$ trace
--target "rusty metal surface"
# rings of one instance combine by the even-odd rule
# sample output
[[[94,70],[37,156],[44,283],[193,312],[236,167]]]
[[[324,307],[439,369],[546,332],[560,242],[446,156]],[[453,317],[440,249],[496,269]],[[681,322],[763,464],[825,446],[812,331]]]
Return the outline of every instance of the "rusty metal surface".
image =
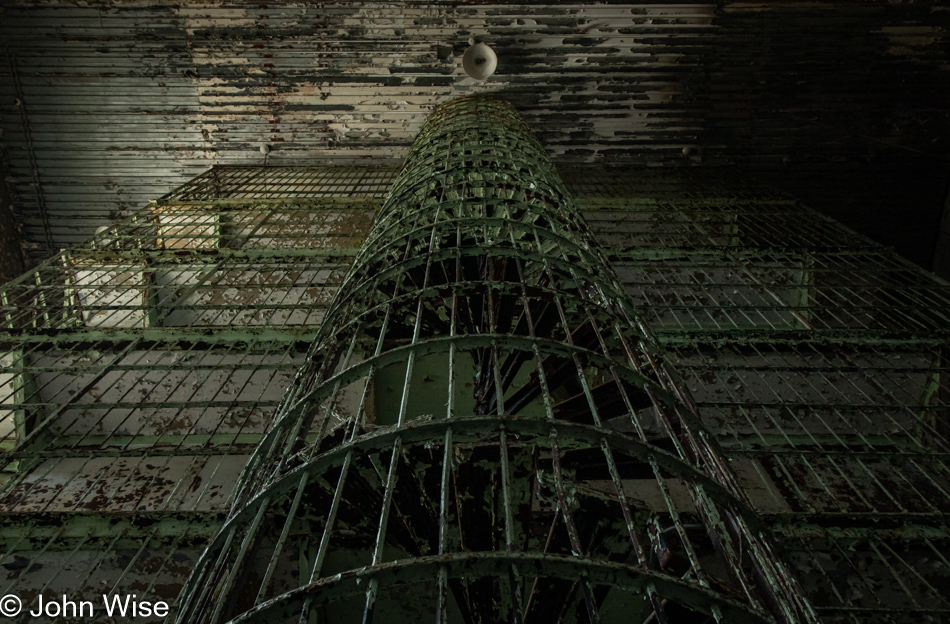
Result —
[[[950,341],[950,286],[834,222],[821,217],[793,199],[725,179],[705,186],[705,193],[694,194],[689,176],[665,188],[649,181],[613,183],[592,172],[577,183],[581,201],[597,210],[587,216],[601,240],[610,242],[620,278],[671,357],[710,432],[719,440],[742,487],[763,519],[773,525],[823,622],[944,622],[950,611],[943,589],[950,574],[946,520],[950,505],[950,474],[947,470],[949,404],[947,354]]]
[[[180,200],[190,186],[102,232],[88,246],[65,251],[2,288],[0,379],[0,448],[2,452],[0,590],[20,596],[27,609],[36,607],[37,596],[75,595],[81,599],[138,594],[173,604],[196,559],[222,522],[239,472],[272,423],[274,410],[309,347],[329,302],[372,220],[381,186],[349,185],[352,178],[371,180],[378,174],[368,170],[307,170],[307,175],[324,192],[298,197],[209,202]],[[242,179],[247,199],[261,195],[253,185]],[[269,191],[289,188],[272,181]]]

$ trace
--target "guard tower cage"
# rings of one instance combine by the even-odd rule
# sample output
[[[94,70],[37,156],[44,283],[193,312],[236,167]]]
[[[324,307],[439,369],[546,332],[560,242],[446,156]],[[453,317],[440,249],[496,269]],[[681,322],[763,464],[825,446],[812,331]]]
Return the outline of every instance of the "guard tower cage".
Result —
[[[945,622],[948,618],[950,475],[948,469],[950,286],[797,201],[721,171],[549,166],[536,145],[516,131],[520,146],[505,157],[541,172],[522,215],[474,213],[485,239],[446,243],[447,212],[404,210],[423,171],[453,173],[423,154],[408,179],[392,168],[216,167],[96,236],[84,247],[65,251],[1,288],[0,431],[2,446],[0,594],[20,597],[24,611],[12,621],[64,621],[61,616],[26,617],[42,596],[98,601],[103,594],[167,601],[180,621],[348,621],[401,603],[400,583],[427,579],[426,589],[411,592],[416,618],[447,621],[670,621]],[[548,337],[518,328],[521,316],[545,326],[543,307],[556,302]],[[463,426],[445,428],[452,379],[456,410],[472,416]],[[432,327],[443,327],[442,361],[424,348]],[[428,287],[440,295],[428,312],[418,301]],[[436,205],[458,189],[443,178]],[[538,409],[503,419],[519,401]],[[518,179],[505,192],[523,193],[532,180]],[[466,192],[485,200],[485,184],[469,184]],[[408,266],[398,288],[387,269]],[[460,272],[434,282],[435,265]],[[334,373],[356,366],[363,372],[344,380]],[[545,232],[563,232],[555,245]]]

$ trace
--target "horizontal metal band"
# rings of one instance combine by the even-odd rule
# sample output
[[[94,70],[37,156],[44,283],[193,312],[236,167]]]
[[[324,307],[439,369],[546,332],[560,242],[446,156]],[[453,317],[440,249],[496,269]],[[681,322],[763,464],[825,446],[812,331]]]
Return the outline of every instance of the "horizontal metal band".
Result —
[[[660,573],[618,563],[539,553],[468,552],[429,556],[389,562],[340,573],[278,596],[231,620],[232,624],[247,624],[259,622],[281,622],[300,612],[305,600],[310,599],[317,606],[353,596],[364,596],[370,581],[376,581],[382,588],[436,581],[443,570],[448,578],[499,577],[507,579],[510,570],[516,569],[518,574],[534,578],[586,579],[594,586],[606,585],[627,591],[646,593],[648,587],[652,587],[659,596],[706,614],[711,614],[714,606],[720,610],[726,622],[740,624],[763,624],[773,622],[772,618],[712,590]]]
[[[503,295],[507,294],[521,298],[523,291],[529,291],[528,298],[532,298],[531,293],[547,294],[552,297],[567,296],[573,300],[579,295],[575,288],[573,292],[560,290],[544,285],[525,285],[520,282],[477,280],[463,280],[450,282],[427,287],[408,290],[399,295],[380,302],[372,306],[361,306],[359,313],[347,316],[348,320],[342,325],[333,326],[333,317],[344,313],[344,308],[340,307],[327,313],[321,325],[327,328],[323,332],[322,340],[327,341],[332,339],[328,332],[340,333],[358,324],[375,312],[383,312],[385,308],[412,304],[414,308],[418,299],[441,299],[456,295],[482,295],[489,293]],[[636,341],[644,340],[643,336],[620,315],[614,314],[615,320],[622,321],[625,326],[625,331],[630,332]],[[587,299],[594,311],[612,312],[610,306]],[[610,303],[619,305],[619,301],[615,300]],[[321,341],[320,346],[327,343]],[[541,297],[536,298],[543,301]]]
[[[626,310],[630,318],[634,318],[633,310],[628,303],[628,298],[617,280],[612,278],[608,280],[584,267],[553,256],[506,247],[488,246],[467,248],[443,248],[425,256],[416,256],[398,264],[390,263],[388,268],[373,274],[371,278],[361,276],[361,267],[355,265],[340,287],[339,295],[333,300],[327,319],[351,300],[364,294],[382,280],[392,278],[404,273],[413,268],[424,266],[429,262],[445,260],[454,260],[460,257],[483,257],[488,256],[529,260],[554,267],[568,273],[579,274],[590,281],[603,287],[607,294]],[[354,287],[353,282],[358,282]]]
[[[581,244],[548,227],[541,227],[531,222],[503,216],[483,217],[452,217],[435,220],[425,220],[422,225],[418,225],[408,230],[397,230],[399,223],[381,229],[376,228],[368,235],[367,243],[357,258],[356,263],[364,263],[376,256],[384,256],[391,248],[402,245],[404,240],[413,238],[426,245],[434,230],[444,230],[454,235],[454,229],[461,228],[465,231],[480,233],[486,228],[504,228],[513,233],[534,235],[541,239],[552,242],[560,248],[570,249],[580,256],[587,256],[601,261],[602,257],[591,247],[588,240],[582,239],[585,244]],[[461,200],[440,202],[438,208],[427,211],[438,215],[449,214],[453,205],[464,206],[472,202]],[[523,244],[534,252],[537,248],[538,242],[535,238],[517,239],[513,242]],[[576,237],[583,233],[579,228],[579,224],[565,224],[564,231]],[[510,208],[512,204],[500,199],[482,200],[485,205],[496,203]],[[570,230],[566,225],[575,225],[579,230]],[[528,203],[517,202],[516,205],[530,207]],[[548,219],[551,215],[539,214],[538,217]],[[420,219],[416,218],[412,221],[417,224]],[[454,245],[446,248],[458,249]]]
[[[668,452],[618,432],[596,426],[550,420],[477,416],[473,417],[457,417],[435,421],[411,421],[401,426],[377,430],[328,451],[282,475],[240,505],[241,509],[227,520],[221,532],[209,546],[208,553],[216,552],[226,540],[228,529],[252,520],[260,505],[278,500],[298,487],[302,476],[311,478],[343,465],[346,456],[351,452],[358,456],[392,449],[397,436],[403,448],[419,445],[442,445],[446,430],[451,429],[453,444],[475,443],[484,444],[503,430],[513,440],[511,444],[550,444],[551,436],[556,436],[559,448],[599,448],[603,440],[614,450],[656,465],[690,484],[700,487],[707,496],[720,505],[734,509],[757,534],[766,529],[753,510],[722,486],[697,469]]]
[[[270,435],[274,434],[303,403],[318,403],[327,397],[328,392],[337,384],[343,387],[368,375],[372,368],[378,369],[397,362],[408,360],[411,353],[420,356],[448,352],[451,346],[465,349],[488,348],[492,347],[530,352],[538,351],[546,354],[559,355],[567,359],[577,355],[587,358],[590,363],[601,366],[605,370],[615,369],[621,378],[640,388],[650,386],[651,395],[668,406],[679,405],[677,399],[654,380],[647,377],[630,367],[628,363],[610,358],[600,353],[551,339],[505,334],[468,334],[464,335],[447,335],[397,347],[360,361],[349,368],[323,381],[315,388],[295,401],[287,410],[287,415],[281,416]]]

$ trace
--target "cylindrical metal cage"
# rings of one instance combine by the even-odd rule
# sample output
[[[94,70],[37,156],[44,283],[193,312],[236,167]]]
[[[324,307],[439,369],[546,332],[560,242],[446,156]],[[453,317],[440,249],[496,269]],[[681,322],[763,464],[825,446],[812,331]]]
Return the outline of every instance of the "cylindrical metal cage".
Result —
[[[655,348],[541,146],[512,107],[492,99],[472,97],[451,101],[432,114],[419,134],[368,238],[328,312],[306,365],[283,401],[278,419],[247,467],[229,520],[201,559],[184,595],[178,622],[371,622],[427,621],[448,622],[811,622],[816,618],[749,508],[724,459],[702,429],[688,396]]]

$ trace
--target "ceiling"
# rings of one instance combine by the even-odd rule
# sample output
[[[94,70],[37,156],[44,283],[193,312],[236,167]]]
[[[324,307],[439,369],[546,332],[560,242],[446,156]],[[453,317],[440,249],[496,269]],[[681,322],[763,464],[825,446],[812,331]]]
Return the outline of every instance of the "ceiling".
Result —
[[[0,67],[0,142],[7,181],[28,259],[35,262],[61,246],[81,242],[110,219],[135,209],[214,164],[261,164],[261,143],[271,146],[266,164],[393,162],[400,160],[423,119],[438,103],[461,94],[490,91],[516,104],[557,162],[723,167],[753,175],[801,198],[924,266],[931,266],[950,167],[950,11],[946,2],[864,1],[570,4],[426,2],[66,2],[5,2],[0,9],[0,34],[6,58]],[[459,56],[473,35],[499,52],[498,72],[483,84],[466,77],[457,63],[439,62],[436,46],[451,46]]]

